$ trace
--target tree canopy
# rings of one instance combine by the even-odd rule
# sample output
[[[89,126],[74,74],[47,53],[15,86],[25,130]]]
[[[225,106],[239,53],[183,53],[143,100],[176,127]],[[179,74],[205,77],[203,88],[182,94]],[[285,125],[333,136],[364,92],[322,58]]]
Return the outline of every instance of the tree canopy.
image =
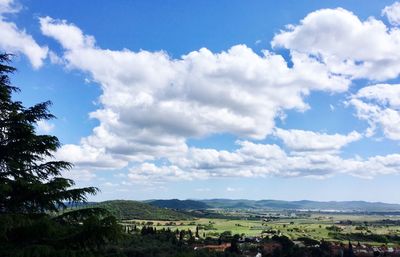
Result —
[[[21,102],[12,100],[12,94],[18,92],[19,88],[12,85],[10,79],[10,74],[14,72],[15,68],[9,65],[11,56],[5,53],[0,55],[0,256],[75,256],[83,256],[97,252],[105,243],[118,238],[121,231],[114,218],[106,210],[97,208],[71,211],[60,215],[58,211],[66,207],[65,202],[78,202],[87,201],[87,194],[94,194],[99,190],[94,187],[74,188],[74,181],[63,177],[61,173],[72,168],[72,164],[67,162],[54,159],[54,152],[61,146],[57,137],[49,135],[40,135],[36,133],[36,125],[38,121],[51,119],[55,118],[49,111],[50,101],[39,103],[30,107],[24,107]]]

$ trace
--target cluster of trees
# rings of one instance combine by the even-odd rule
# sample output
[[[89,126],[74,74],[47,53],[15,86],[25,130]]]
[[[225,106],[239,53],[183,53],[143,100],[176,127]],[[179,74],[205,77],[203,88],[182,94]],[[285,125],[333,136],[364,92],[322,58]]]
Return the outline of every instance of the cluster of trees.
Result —
[[[369,242],[376,242],[384,244],[393,243],[400,243],[400,236],[398,235],[392,235],[388,234],[386,235],[377,234],[363,233],[329,233],[329,236],[337,240],[343,241],[348,240],[354,241]]]

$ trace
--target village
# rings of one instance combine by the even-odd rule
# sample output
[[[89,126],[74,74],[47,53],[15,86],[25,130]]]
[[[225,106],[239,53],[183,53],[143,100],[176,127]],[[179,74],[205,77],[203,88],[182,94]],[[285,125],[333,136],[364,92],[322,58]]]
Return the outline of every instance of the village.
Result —
[[[276,236],[268,239],[259,237],[242,237],[238,239],[237,244],[243,256],[250,257],[275,256],[279,256],[279,253],[283,251],[289,251],[293,248],[302,249],[306,249],[312,252],[319,251],[323,252],[324,251],[331,256],[336,256],[340,257],[349,256],[358,256],[362,257],[373,256],[400,256],[400,245],[394,246],[381,245],[379,246],[350,242],[346,243],[325,241],[319,242],[313,240],[315,244],[310,245],[307,240],[299,241],[291,241],[285,237]],[[212,251],[223,252],[229,250],[232,246],[231,242],[220,243],[221,244],[194,244],[193,246],[194,250],[205,249]]]

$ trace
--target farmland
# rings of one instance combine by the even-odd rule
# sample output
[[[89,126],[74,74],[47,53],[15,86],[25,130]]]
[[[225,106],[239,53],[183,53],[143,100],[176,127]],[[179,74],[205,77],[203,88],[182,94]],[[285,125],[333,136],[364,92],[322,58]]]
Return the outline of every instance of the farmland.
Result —
[[[134,224],[139,227],[146,225],[156,227],[157,229],[188,230],[195,231],[198,226],[200,237],[217,237],[225,231],[231,231],[232,234],[237,234],[252,237],[263,237],[277,235],[284,235],[293,240],[306,237],[311,238],[316,240],[339,241],[347,242],[349,240],[376,245],[387,243],[390,245],[399,243],[400,230],[400,216],[369,215],[353,214],[330,214],[314,213],[297,217],[279,217],[273,216],[273,218],[248,219],[245,217],[238,219],[225,219],[201,218],[193,220],[170,221],[144,220],[125,220],[121,224]]]

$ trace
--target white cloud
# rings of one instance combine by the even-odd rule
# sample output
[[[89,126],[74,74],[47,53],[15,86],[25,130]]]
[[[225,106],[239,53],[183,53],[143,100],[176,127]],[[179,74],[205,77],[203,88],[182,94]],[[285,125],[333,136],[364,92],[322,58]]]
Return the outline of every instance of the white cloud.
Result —
[[[102,186],[107,187],[117,187],[120,185],[117,183],[106,182],[102,184]]]
[[[253,178],[273,176],[288,177],[300,177],[324,178],[339,174],[347,174],[363,178],[372,178],[379,175],[388,174],[400,174],[400,154],[395,154],[384,156],[374,156],[365,159],[357,157],[347,159],[341,158],[336,152],[312,152],[302,155],[287,153],[277,145],[263,144],[258,144],[247,141],[242,141],[238,142],[240,147],[234,151],[219,151],[212,149],[208,149],[190,148],[188,152],[174,159],[171,159],[171,164],[167,164],[159,166],[149,163],[142,164],[136,168],[130,170],[129,178],[132,182],[137,183],[151,184],[155,182],[160,183],[173,180],[191,180],[204,179],[216,177],[242,177]]]
[[[54,64],[63,65],[64,63],[62,58],[60,57],[54,52],[50,50],[48,53],[49,58],[51,63]]]
[[[292,54],[302,53],[308,56],[308,58],[315,59],[326,65],[332,73],[342,74],[354,78],[364,78],[376,80],[383,80],[397,77],[400,72],[400,31],[396,28],[389,28],[381,21],[371,17],[364,21],[362,21],[355,15],[351,12],[341,8],[335,9],[324,9],[315,11],[309,14],[297,25],[289,25],[286,30],[281,32],[275,36],[272,42],[273,47],[283,47],[289,49]]]
[[[400,2],[396,2],[389,6],[387,6],[383,9],[382,14],[383,15],[387,16],[388,19],[391,24],[395,26],[399,26],[400,24]]]
[[[198,172],[200,173],[192,172],[187,172],[174,165],[162,166],[160,167],[152,163],[142,163],[142,164],[129,170],[128,179],[133,183],[138,183],[142,185],[150,185],[163,183],[167,181],[189,180],[198,179],[204,179],[208,177],[206,173]]]
[[[91,118],[99,120],[99,124],[90,136],[82,138],[79,145],[64,145],[57,154],[58,158],[73,162],[80,167],[115,168],[129,167],[126,183],[155,184],[176,180],[194,180],[215,177],[252,177],[281,176],[288,177],[305,176],[319,178],[340,174],[347,174],[368,178],[381,174],[399,173],[399,155],[394,155],[344,159],[338,154],[344,146],[361,138],[361,134],[354,131],[346,135],[321,133],[309,131],[275,129],[275,118],[284,116],[286,110],[306,111],[310,107],[303,99],[313,91],[323,91],[333,93],[346,92],[353,78],[381,79],[397,77],[400,71],[400,33],[397,28],[387,28],[384,23],[373,18],[363,21],[350,12],[342,9],[328,10],[312,12],[296,26],[290,26],[275,37],[272,43],[274,47],[282,46],[290,49],[292,66],[280,55],[265,50],[261,56],[245,45],[237,45],[219,53],[214,53],[204,47],[174,60],[163,51],[158,52],[103,49],[96,45],[94,37],[86,35],[75,25],[47,17],[40,19],[42,33],[57,40],[65,50],[57,62],[65,64],[68,68],[82,70],[90,76],[89,80],[99,84],[102,91],[99,101],[100,108],[89,114]],[[368,88],[349,99],[349,104],[356,106],[359,118],[366,119],[371,125],[369,135],[373,132],[374,126],[381,125],[388,137],[396,138],[398,125],[396,116],[398,101],[393,91],[378,89]],[[229,133],[248,140],[237,141],[238,147],[235,151],[221,151],[186,146],[187,138],[199,138],[217,133]],[[272,133],[281,138],[290,151],[286,152],[277,145],[256,143],[249,141],[263,139]],[[151,161],[165,159],[165,164],[156,164]]]
[[[52,131],[55,127],[55,125],[54,124],[44,120],[41,120],[37,122],[38,131],[41,133],[48,133]]]
[[[400,140],[400,84],[377,84],[360,89],[347,103],[353,106],[356,110],[356,115],[359,119],[366,120],[370,126],[367,135],[371,137],[379,126],[387,138],[394,140]]]
[[[7,13],[15,13],[19,11],[21,7],[13,0],[0,0],[0,15]]]
[[[242,191],[242,189],[241,188],[227,187],[226,190],[228,192],[233,192]]]
[[[140,161],[173,155],[186,150],[186,139],[192,137],[201,137],[216,133],[230,133],[243,137],[261,139],[271,133],[274,126],[274,120],[281,111],[291,109],[303,111],[310,107],[302,99],[312,90],[339,92],[346,90],[351,81],[327,72],[323,65],[300,54],[293,57],[293,67],[289,69],[284,57],[265,51],[261,57],[245,45],[237,45],[224,52],[214,53],[205,48],[190,53],[178,59],[172,59],[164,52],[151,52],[145,51],[133,52],[128,50],[116,51],[102,49],[95,45],[94,37],[85,35],[76,25],[46,17],[40,19],[42,32],[58,41],[65,49],[63,57],[69,67],[88,72],[93,80],[100,84],[103,92],[100,98],[101,108],[89,115],[101,123],[89,137],[83,139],[80,147],[93,147],[113,156],[113,158],[123,158],[129,161]]]
[[[19,7],[11,0],[0,0],[0,49],[8,52],[15,53],[22,53],[28,57],[31,63],[34,68],[38,68],[43,65],[43,61],[47,55],[48,49],[46,46],[42,46],[38,45],[31,35],[27,34],[24,30],[17,27],[15,23],[7,21],[4,14],[10,13],[14,13],[19,11]]]
[[[58,159],[73,163],[80,167],[89,167],[101,169],[119,168],[123,168],[128,164],[127,160],[114,158],[110,155],[105,152],[104,148],[99,149],[88,145],[84,143],[78,147],[78,145],[68,144],[64,145],[55,153],[55,157]]]
[[[359,90],[356,95],[357,98],[362,98],[368,100],[372,100],[377,101],[378,104],[385,106],[389,106],[396,109],[400,109],[400,84],[377,84],[371,86],[365,87]]]
[[[361,139],[362,135],[355,131],[352,132],[347,135],[319,133],[310,131],[298,130],[293,129],[291,130],[285,130],[277,128],[273,134],[283,140],[284,144],[292,150],[299,152],[308,152],[312,151],[325,152],[337,152],[343,147],[350,143]]]
[[[62,172],[63,177],[71,179],[75,181],[90,181],[97,177],[96,176],[92,171],[84,169],[73,169],[71,170],[70,170]]]

